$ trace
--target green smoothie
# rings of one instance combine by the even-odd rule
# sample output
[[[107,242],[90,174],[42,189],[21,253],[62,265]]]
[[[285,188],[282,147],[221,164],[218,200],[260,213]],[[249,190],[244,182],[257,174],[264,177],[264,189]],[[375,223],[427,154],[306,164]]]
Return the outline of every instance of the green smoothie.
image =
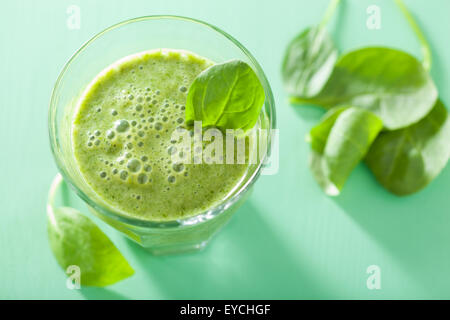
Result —
[[[249,164],[185,164],[172,162],[172,154],[177,151],[171,138],[173,131],[182,128],[190,129],[184,124],[185,114],[184,107],[188,89],[197,75],[213,63],[209,60],[188,52],[173,50],[156,50],[133,55],[120,60],[97,76],[89,85],[78,104],[72,127],[72,140],[75,157],[80,171],[85,180],[99,197],[110,206],[130,216],[155,221],[167,221],[196,215],[219,203],[239,185],[249,168]]]

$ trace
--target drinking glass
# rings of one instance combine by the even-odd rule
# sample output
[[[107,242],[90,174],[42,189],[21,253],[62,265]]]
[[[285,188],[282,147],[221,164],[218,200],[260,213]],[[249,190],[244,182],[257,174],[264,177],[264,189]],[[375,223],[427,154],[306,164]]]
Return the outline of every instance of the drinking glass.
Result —
[[[58,168],[64,179],[85,202],[94,214],[154,254],[176,253],[200,249],[204,247],[215,233],[228,221],[233,213],[249,195],[252,186],[258,178],[266,160],[270,156],[272,132],[275,128],[275,115],[274,102],[271,89],[262,69],[255,59],[242,44],[220,29],[207,23],[190,18],[175,16],[146,16],[125,21],[110,27],[96,35],[82,46],[68,61],[57,79],[52,95],[49,110],[49,130],[51,147]],[[77,165],[71,141],[71,130],[77,103],[88,84],[98,73],[119,59],[132,54],[159,48],[164,48],[188,50],[218,63],[233,59],[239,59],[246,62],[253,68],[265,90],[265,101],[258,120],[258,125],[267,131],[265,143],[267,147],[264,155],[258,159],[258,163],[252,167],[234,190],[218,204],[194,216],[170,221],[151,221],[128,216],[109,205],[96,194],[83,177]]]

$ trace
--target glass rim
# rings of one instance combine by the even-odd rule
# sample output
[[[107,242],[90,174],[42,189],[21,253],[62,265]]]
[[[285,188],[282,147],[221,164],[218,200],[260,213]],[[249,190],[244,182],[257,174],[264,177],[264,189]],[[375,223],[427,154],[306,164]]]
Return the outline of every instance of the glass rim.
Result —
[[[50,143],[52,153],[59,171],[63,177],[64,181],[86,202],[89,207],[102,214],[119,222],[143,228],[176,228],[193,226],[214,218],[220,214],[233,204],[250,188],[260,175],[263,164],[272,150],[272,130],[276,128],[276,117],[273,94],[267,78],[258,62],[253,56],[238,40],[219,28],[206,22],[193,18],[174,15],[148,15],[125,20],[110,26],[97,33],[78,48],[67,61],[59,74],[51,93],[48,116],[48,123]],[[266,152],[264,156],[259,162],[250,177],[246,178],[232,195],[224,199],[208,209],[189,217],[164,221],[152,221],[122,214],[94,201],[77,186],[66,172],[65,167],[55,149],[60,147],[59,141],[55,124],[56,118],[56,109],[57,101],[56,94],[61,82],[73,61],[92,43],[106,33],[115,29],[132,23],[150,20],[161,20],[159,19],[178,20],[198,24],[213,30],[230,41],[243,52],[255,67],[255,70],[262,83],[266,97],[263,107],[268,106],[269,132]]]

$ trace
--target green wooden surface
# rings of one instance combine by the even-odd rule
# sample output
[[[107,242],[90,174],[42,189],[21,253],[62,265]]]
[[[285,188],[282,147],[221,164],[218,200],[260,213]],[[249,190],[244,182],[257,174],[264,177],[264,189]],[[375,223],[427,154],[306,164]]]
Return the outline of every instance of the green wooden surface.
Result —
[[[0,27],[0,136],[1,140],[0,227],[0,298],[141,298],[158,299],[181,298],[412,298],[450,298],[450,166],[427,189],[412,196],[401,198],[391,195],[378,184],[366,167],[360,165],[351,176],[339,198],[330,198],[324,195],[313,179],[307,165],[309,147],[304,140],[305,135],[321,114],[317,109],[290,107],[283,89],[279,69],[285,47],[290,39],[303,28],[319,21],[328,1],[285,0],[275,1],[210,0],[94,1],[27,1],[2,1]],[[58,266],[50,251],[47,240],[45,210],[47,189],[56,171],[48,143],[47,109],[53,84],[65,62],[80,45],[102,29],[127,18],[153,14],[174,14],[198,18],[218,26],[233,35],[251,51],[265,70],[275,95],[280,133],[280,171],[276,176],[261,176],[251,197],[227,226],[203,252],[169,257],[152,257],[109,227],[100,224],[137,271],[133,277],[105,289],[90,288],[71,290],[66,288],[64,272]],[[373,43],[397,47],[420,56],[419,44],[393,1],[344,0],[338,11],[339,30],[333,32],[341,51]],[[445,103],[450,107],[450,46],[448,41],[450,2],[443,0],[405,0],[430,41],[434,62],[432,73]],[[379,4],[382,15],[381,30],[370,30],[366,28],[367,6]],[[69,30],[66,26],[66,9],[73,3],[81,8],[81,29]],[[366,268],[377,264],[381,270],[381,290],[368,290]],[[84,208],[82,202],[72,199],[80,209]]]

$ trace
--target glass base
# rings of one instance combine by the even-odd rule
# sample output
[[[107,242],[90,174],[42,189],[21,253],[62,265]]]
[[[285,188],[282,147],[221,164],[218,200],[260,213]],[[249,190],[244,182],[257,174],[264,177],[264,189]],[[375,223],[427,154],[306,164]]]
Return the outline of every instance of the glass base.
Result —
[[[141,246],[148,252],[154,255],[160,255],[175,254],[199,251],[205,247],[219,230],[227,224],[234,212],[238,209],[251,193],[251,188],[244,196],[216,216],[210,219],[192,226],[184,226],[164,229],[158,228],[140,228],[136,226],[128,225],[108,217],[91,208],[91,212]]]
[[[155,247],[145,248],[145,250],[151,254],[156,256],[161,255],[167,255],[176,254],[191,253],[203,250],[209,242],[211,240],[207,240],[199,243],[187,244],[171,246]]]

